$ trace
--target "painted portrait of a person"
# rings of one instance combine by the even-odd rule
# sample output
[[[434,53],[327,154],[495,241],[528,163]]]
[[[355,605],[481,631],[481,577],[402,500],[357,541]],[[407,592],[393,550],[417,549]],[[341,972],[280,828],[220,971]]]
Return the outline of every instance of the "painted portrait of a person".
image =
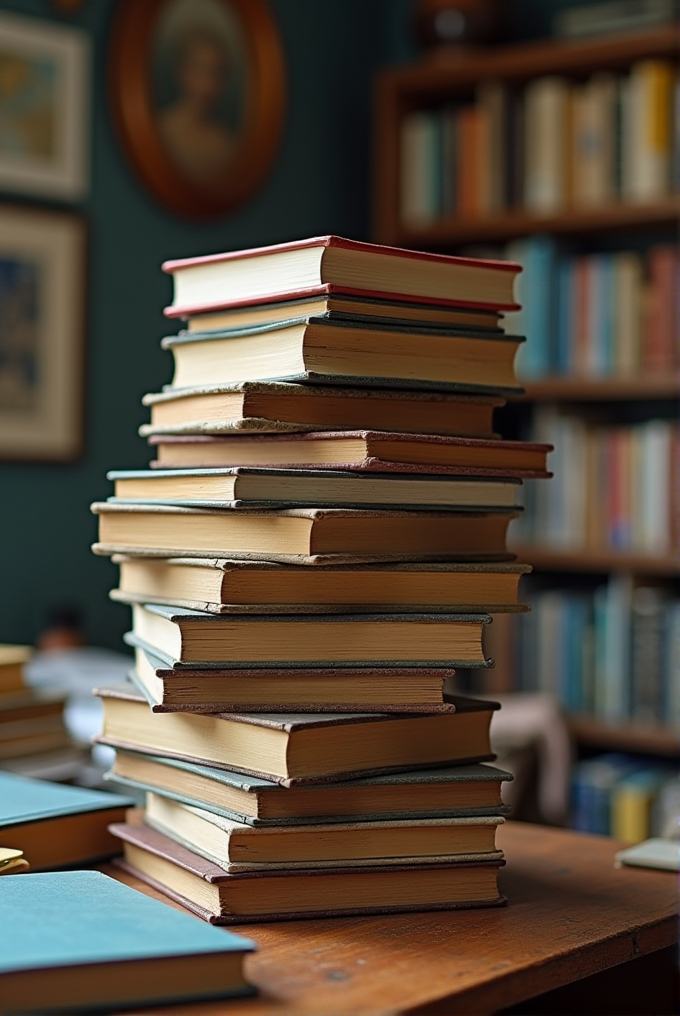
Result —
[[[156,52],[154,60],[157,110],[157,127],[161,143],[175,169],[191,184],[206,192],[219,187],[238,155],[245,89],[244,46],[238,19],[228,6],[213,0],[174,0],[167,8],[158,26]]]

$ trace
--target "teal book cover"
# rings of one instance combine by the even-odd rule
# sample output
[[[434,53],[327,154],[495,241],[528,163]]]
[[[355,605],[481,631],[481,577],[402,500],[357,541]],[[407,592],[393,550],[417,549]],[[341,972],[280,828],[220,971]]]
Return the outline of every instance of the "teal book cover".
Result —
[[[20,776],[7,772],[0,772],[0,831],[21,824],[93,811],[134,806],[135,801],[129,798],[106,792],[52,783]]]
[[[3,1012],[87,1010],[146,1002],[173,1002],[253,993],[243,980],[239,959],[256,948],[250,940],[209,926],[94,870],[10,876],[0,879],[0,988]],[[88,976],[88,967],[96,967],[96,976]],[[229,963],[228,954],[236,961]]]

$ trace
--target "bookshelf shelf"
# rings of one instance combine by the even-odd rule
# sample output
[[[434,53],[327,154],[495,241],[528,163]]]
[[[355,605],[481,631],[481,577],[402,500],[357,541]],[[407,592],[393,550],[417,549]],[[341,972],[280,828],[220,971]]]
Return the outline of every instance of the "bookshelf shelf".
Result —
[[[680,576],[680,558],[670,556],[651,556],[595,549],[561,551],[554,548],[528,544],[510,547],[519,559],[528,563],[540,571],[607,573],[613,571],[629,572],[642,575]]]
[[[505,241],[541,232],[559,235],[596,233],[679,225],[680,221],[680,196],[671,196],[666,200],[652,204],[631,204],[619,202],[595,209],[573,207],[557,215],[541,216],[521,209],[486,218],[471,218],[451,217],[443,218],[423,229],[408,229],[400,224],[396,226],[396,243],[402,246],[431,248],[480,242]]]
[[[610,723],[588,716],[576,714],[568,717],[568,724],[571,734],[579,744],[616,751],[623,751],[672,757],[680,757],[680,733],[666,726],[629,723]]]
[[[587,377],[547,377],[537,381],[527,381],[525,394],[512,401],[562,401],[581,402],[622,400],[626,401],[641,400],[674,399],[680,398],[680,376],[669,374],[628,377],[616,377],[596,379]]]

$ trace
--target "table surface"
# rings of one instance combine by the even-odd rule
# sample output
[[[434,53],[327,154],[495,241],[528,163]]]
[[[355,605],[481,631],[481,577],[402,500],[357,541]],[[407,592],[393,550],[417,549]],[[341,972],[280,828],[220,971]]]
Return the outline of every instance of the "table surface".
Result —
[[[507,908],[272,923],[242,926],[240,930],[258,944],[260,950],[246,960],[247,977],[259,990],[258,998],[162,1008],[175,1016],[212,1016],[226,1012],[248,1016],[309,1012],[367,1014],[406,1012],[441,1004],[446,1013],[490,1013],[675,943],[677,930],[677,882],[673,873],[613,866],[614,853],[622,845],[610,839],[518,823],[508,823],[499,830],[500,847],[506,851],[507,867],[501,872],[501,889],[510,900]],[[101,869],[142,891],[175,905],[131,876],[109,865]]]

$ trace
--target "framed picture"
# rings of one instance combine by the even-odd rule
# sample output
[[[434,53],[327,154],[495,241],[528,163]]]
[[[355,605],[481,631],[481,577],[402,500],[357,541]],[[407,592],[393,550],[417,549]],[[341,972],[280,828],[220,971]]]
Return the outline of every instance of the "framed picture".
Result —
[[[115,117],[125,150],[141,179],[159,201],[176,213],[195,219],[226,212],[249,196],[263,180],[272,163],[281,134],[285,100],[284,60],[277,30],[265,0],[122,0],[118,10],[111,56],[110,79]]]
[[[89,139],[89,43],[86,34],[78,30],[0,12],[0,187],[11,191],[72,200],[82,197],[88,185]]]
[[[77,457],[82,449],[84,362],[85,227],[81,218],[70,214],[30,210],[17,206],[0,205],[0,458],[17,460],[66,461]]]

